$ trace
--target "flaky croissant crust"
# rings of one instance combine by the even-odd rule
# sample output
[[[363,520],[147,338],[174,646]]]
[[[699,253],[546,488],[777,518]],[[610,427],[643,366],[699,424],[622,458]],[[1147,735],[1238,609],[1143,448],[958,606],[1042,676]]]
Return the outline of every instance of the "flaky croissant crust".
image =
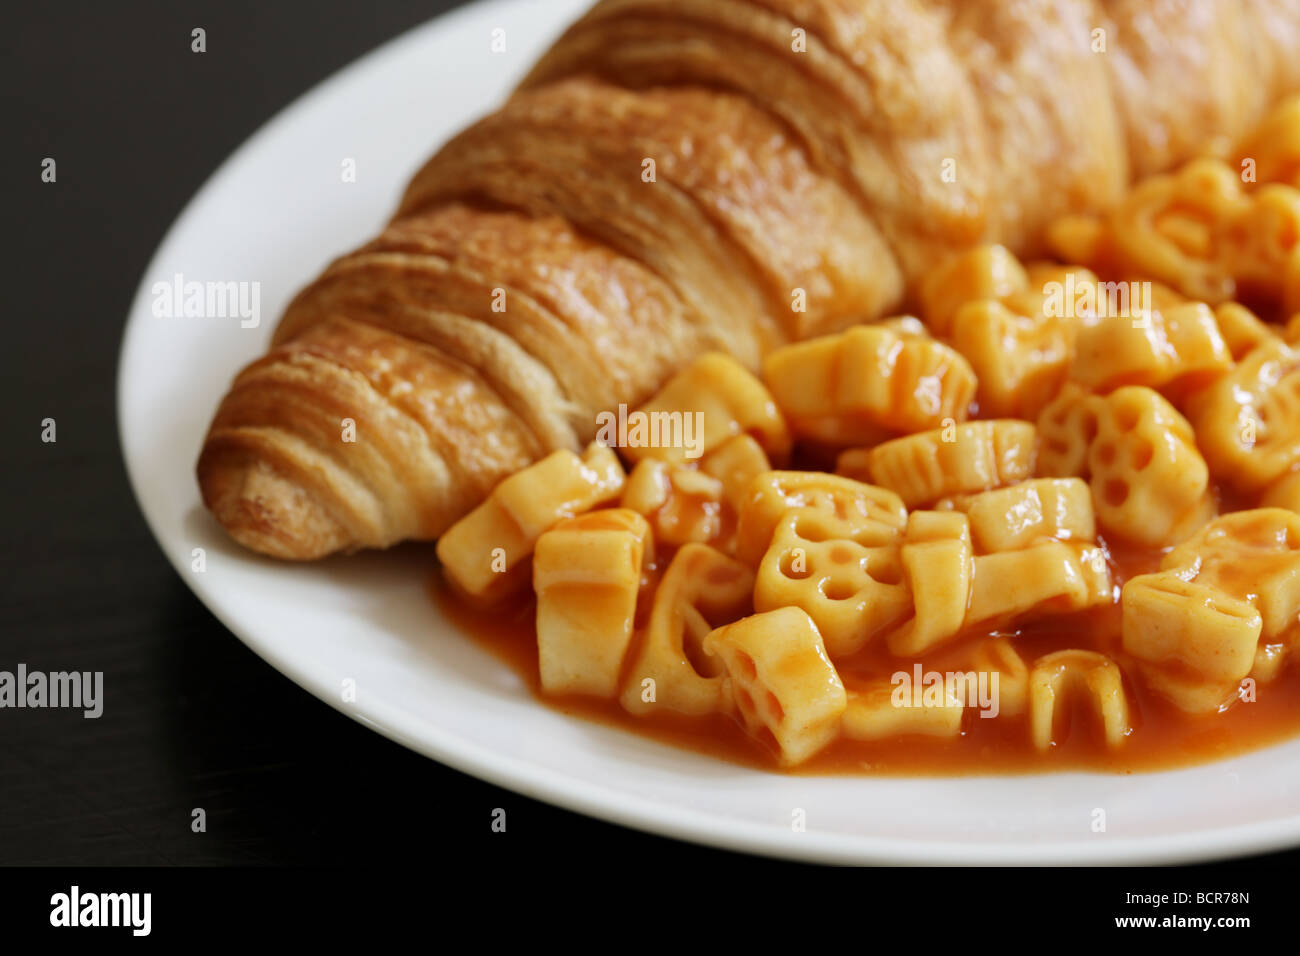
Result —
[[[1285,0],[1072,0],[603,0],[561,37],[507,103],[445,145],[412,180],[393,220],[378,238],[331,264],[286,310],[268,354],[239,373],[214,417],[196,469],[204,502],[235,539],[258,552],[295,560],[437,536],[507,475],[555,448],[576,449],[594,433],[598,411],[644,399],[686,360],[708,349],[724,349],[752,368],[771,347],[879,316],[901,305],[910,285],[941,256],[986,240],[1028,252],[1051,217],[1112,203],[1133,178],[1183,161],[1215,137],[1236,138],[1279,96],[1300,86],[1300,7]]]

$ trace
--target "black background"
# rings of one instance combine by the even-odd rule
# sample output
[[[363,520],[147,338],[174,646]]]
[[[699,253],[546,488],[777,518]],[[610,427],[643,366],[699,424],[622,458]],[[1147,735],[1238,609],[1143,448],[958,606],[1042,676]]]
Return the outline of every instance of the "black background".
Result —
[[[502,791],[408,752],[321,704],[261,661],[211,616],[164,560],[133,502],[120,458],[114,407],[116,360],[126,311],[150,255],[185,202],[224,158],[279,108],[358,55],[454,4],[435,0],[384,0],[374,3],[333,2],[306,4],[248,2],[7,4],[3,16],[4,255],[0,479],[4,518],[0,572],[0,668],[103,670],[110,703],[98,721],[59,710],[0,710],[0,864],[115,865],[158,864],[370,864],[388,861],[558,859],[622,861],[664,858],[677,866],[738,862],[741,858],[616,828]],[[41,159],[57,159],[58,183],[41,183]],[[40,442],[40,421],[57,419],[58,443]],[[499,806],[508,812],[507,834],[491,832],[491,813]],[[207,30],[207,53],[190,52],[190,30]],[[207,833],[191,832],[191,810],[207,812]],[[1265,859],[1295,865],[1296,853]]]

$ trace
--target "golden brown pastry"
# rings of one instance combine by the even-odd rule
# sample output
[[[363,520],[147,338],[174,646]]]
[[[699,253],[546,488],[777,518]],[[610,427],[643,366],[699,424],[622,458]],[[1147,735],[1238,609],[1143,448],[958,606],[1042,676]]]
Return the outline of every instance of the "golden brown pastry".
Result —
[[[950,252],[989,240],[1031,252],[1045,223],[1063,212],[1104,207],[1133,179],[1242,133],[1274,99],[1300,85],[1300,8],[1288,0],[1073,0],[604,0],[560,39],[505,106],[447,143],[413,179],[391,224],[376,240],[332,264],[286,311],[269,354],[240,373],[217,411],[196,469],[206,506],[238,541],[256,550],[292,560],[437,536],[509,473],[557,448],[576,450],[596,432],[598,411],[643,400],[688,357],[722,348],[752,368],[774,346],[879,316],[901,304],[911,281]]]

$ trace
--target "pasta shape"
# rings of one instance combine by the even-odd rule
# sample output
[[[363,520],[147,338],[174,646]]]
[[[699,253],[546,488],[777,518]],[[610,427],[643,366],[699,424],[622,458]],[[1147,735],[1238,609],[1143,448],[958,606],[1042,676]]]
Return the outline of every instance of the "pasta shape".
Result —
[[[717,544],[723,535],[723,510],[724,488],[720,480],[693,468],[682,466],[672,466],[660,460],[644,459],[633,470],[628,479],[621,498],[621,506],[647,517],[657,540],[667,545],[676,546],[692,542]]]
[[[612,699],[617,695],[620,672],[632,637],[642,579],[647,564],[653,562],[653,541],[647,521],[636,512],[621,508],[599,510],[561,522],[538,538],[533,561],[533,578],[537,601],[536,619],[541,687],[549,694],[577,693]]]
[[[809,507],[834,514],[842,523],[839,529],[844,534],[856,534],[862,540],[881,545],[896,541],[905,527],[907,512],[902,500],[890,490],[837,476],[814,472],[772,471],[759,475],[750,482],[740,514],[737,535],[737,558],[756,568],[769,549],[778,524],[791,510]]]
[[[1089,449],[1088,461],[1097,520],[1106,534],[1150,547],[1162,547],[1179,542],[1211,517],[1215,507],[1209,484],[1209,470],[1199,451],[1191,425],[1158,392],[1139,386],[1129,386],[1113,392],[1098,406],[1097,433]]]
[[[976,377],[964,356],[932,338],[901,334],[877,324],[850,328],[846,332],[785,346],[770,353],[763,365],[764,378],[797,435],[834,445],[868,444],[892,433],[917,431],[938,426],[946,419],[965,421],[976,390]]]
[[[754,588],[754,606],[757,611],[771,611],[790,606],[801,608],[815,623],[829,653],[836,658],[857,652],[875,636],[899,622],[911,608],[911,598],[904,581],[896,530],[869,519],[840,516],[831,506],[793,508],[778,522],[770,546],[759,567]]]
[[[1081,696],[1100,718],[1104,739],[1108,747],[1114,748],[1121,745],[1131,729],[1127,700],[1118,666],[1107,656],[1093,651],[1070,649],[1047,654],[1035,661],[1029,677],[1029,697],[1031,732],[1035,747],[1043,752],[1057,745],[1062,705],[1072,696]]]
[[[911,688],[880,680],[847,690],[846,708],[842,720],[843,734],[850,739],[869,741],[914,735],[944,738],[956,737],[960,734],[966,702],[947,685],[925,688],[913,693]]]
[[[995,300],[980,300],[963,305],[953,318],[951,333],[953,345],[969,362],[978,382],[977,397],[981,414],[991,417],[1034,418],[1059,390],[1069,372],[1074,346],[1076,322],[1061,316],[1049,316],[1040,309],[1022,314]]]
[[[968,666],[976,673],[984,673],[997,676],[997,709],[1000,716],[1017,717],[1027,709],[1029,690],[1029,668],[1010,640],[1005,637],[991,637],[979,642],[970,654]]]
[[[724,672],[721,662],[704,648],[705,639],[716,628],[750,613],[753,576],[751,569],[702,544],[687,544],[677,551],[659,583],[638,652],[627,674],[620,700],[627,712],[642,716],[661,708],[694,716],[730,711],[731,701],[724,693]]]
[[[747,617],[714,631],[705,639],[705,651],[721,660],[726,671],[725,684],[749,733],[757,737],[769,732],[777,745],[782,765],[791,766],[805,761],[837,738],[846,704],[845,689],[824,648],[820,634],[811,618],[798,608],[788,607]]]
[[[1280,340],[1251,351],[1232,372],[1193,398],[1188,411],[1200,446],[1215,476],[1248,493],[1260,493],[1300,464],[1300,353]]]
[[[722,353],[705,353],[668,381],[656,395],[635,411],[646,416],[642,421],[682,422],[681,428],[685,428],[683,416],[700,413],[703,426],[699,452],[706,455],[734,436],[749,433],[773,461],[785,461],[792,445],[789,430],[771,395],[758,379],[733,358]],[[628,442],[621,450],[634,462],[650,457],[672,463],[683,463],[691,450],[681,444]]]
[[[1223,302],[1215,308],[1215,318],[1224,341],[1234,362],[1240,361],[1253,350],[1259,346],[1277,343],[1279,338],[1273,328],[1261,320],[1248,308],[1236,302]]]
[[[1220,332],[1214,312],[1204,303],[1190,302],[1138,316],[1126,310],[1104,316],[1084,319],[1079,325],[1074,362],[1070,370],[1071,377],[1090,389],[1103,393],[1123,385],[1142,385],[1158,389],[1169,387],[1181,392],[1210,380],[1232,368],[1232,356]]]
[[[1113,585],[1105,552],[1096,545],[1050,540],[1020,550],[977,556],[974,560],[974,575],[967,621],[969,625],[1018,620],[1043,614],[1067,613],[1113,603]]]
[[[1226,514],[1208,523],[1182,545],[1169,552],[1162,561],[1162,569],[1175,572],[1187,579],[1207,584],[1257,607],[1262,615],[1262,638],[1267,642],[1293,636],[1300,622],[1300,514],[1278,508],[1260,508]]]
[[[1036,470],[1039,475],[1049,477],[1079,477],[1087,479],[1090,475],[1089,452],[1099,426],[1099,419],[1104,400],[1075,383],[1068,383],[1044,409],[1037,419],[1037,430],[1041,440],[1037,455]]]
[[[937,335],[946,336],[950,334],[957,312],[967,303],[984,300],[999,301],[1029,288],[1029,278],[1024,267],[1012,253],[1001,245],[984,245],[957,255],[930,272],[923,278],[918,291],[922,306],[922,316],[930,329]]]
[[[528,560],[539,537],[564,518],[573,517],[618,497],[626,476],[613,450],[598,442],[592,442],[581,458],[567,450],[557,451],[500,482],[485,501],[450,528],[438,540],[436,552],[448,579],[466,596],[474,600],[492,602],[526,591],[529,583]]]
[[[939,503],[939,508],[950,508],[968,515],[971,535],[976,553],[984,554],[1021,549],[1047,539],[1095,542],[1097,537],[1096,524],[1089,486],[1079,478],[1037,478],[1024,481],[1006,488],[948,499]]]
[[[914,609],[914,616],[901,627],[889,634],[887,640],[890,651],[898,656],[916,656],[961,632],[969,606],[973,571],[973,554],[970,523],[966,515],[958,513],[916,511],[909,514],[906,536],[900,555],[904,578]]]
[[[1122,590],[1122,648],[1136,659],[1146,684],[1182,710],[1195,713],[1213,712],[1234,699],[1240,681],[1253,669],[1263,621],[1259,611],[1246,600],[1239,599],[1210,584],[1187,580],[1174,570],[1132,577]]]
[[[1036,437],[1034,424],[1011,419],[977,421],[924,432],[892,440],[872,448],[867,457],[869,472],[876,484],[896,492],[909,508],[931,504],[943,498],[1001,487],[1031,477],[1035,467]]]

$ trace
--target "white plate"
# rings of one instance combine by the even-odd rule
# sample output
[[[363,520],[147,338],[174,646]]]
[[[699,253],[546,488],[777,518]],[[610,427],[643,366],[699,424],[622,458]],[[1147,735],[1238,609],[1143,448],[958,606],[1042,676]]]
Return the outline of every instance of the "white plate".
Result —
[[[1126,776],[1074,774],[946,779],[792,778],[746,769],[686,753],[621,730],[563,716],[537,703],[513,673],[442,619],[425,593],[430,552],[415,547],[298,567],[261,559],[232,545],[201,507],[192,470],[210,416],[236,370],[262,352],[286,300],[329,260],[373,235],[393,208],[404,182],[438,143],[496,103],[586,0],[499,0],[463,9],[412,31],[356,62],[285,109],[242,146],[203,187],[173,226],[142,279],[126,329],[119,369],[119,420],[130,479],[154,535],[187,584],[228,627],[274,667],[326,702],[394,740],[451,766],[528,795],[632,827],[734,849],[820,861],[926,863],[1173,862],[1252,853],[1300,843],[1300,740],[1225,762],[1177,772]],[[154,317],[153,284],[181,273],[190,281],[260,281],[262,325],[244,330],[238,319]],[[491,33],[504,28],[507,53],[490,53]],[[342,163],[355,159],[357,182],[343,183]],[[194,548],[205,549],[206,571],[191,570]],[[1095,808],[1105,810],[1106,832],[1092,832]],[[346,680],[355,681],[355,704],[342,699]],[[806,831],[793,828],[796,809],[805,812]]]

